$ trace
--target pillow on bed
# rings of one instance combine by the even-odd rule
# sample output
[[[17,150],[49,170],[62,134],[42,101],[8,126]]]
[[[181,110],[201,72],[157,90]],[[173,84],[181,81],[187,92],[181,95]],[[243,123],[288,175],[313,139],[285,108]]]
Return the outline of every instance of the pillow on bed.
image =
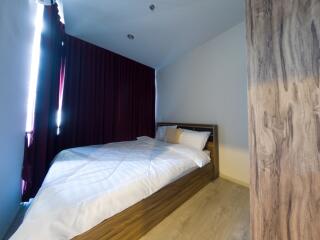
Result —
[[[164,141],[170,143],[174,144],[178,144],[179,143],[179,139],[182,132],[182,130],[180,129],[171,128],[167,128],[166,131],[164,140],[166,140]]]
[[[190,147],[195,148],[199,150],[203,150],[211,133],[209,132],[192,131],[192,130],[183,129],[183,130],[179,139],[179,143]]]
[[[202,167],[209,163],[211,158],[203,151],[184,145],[180,144],[170,144],[168,147],[169,149],[179,153],[183,155],[188,159],[190,159],[194,161],[199,167]]]
[[[176,129],[177,127],[177,125],[173,125],[171,126],[161,126],[157,128],[156,137],[157,140],[164,141],[165,139],[166,129],[168,128],[172,128]]]

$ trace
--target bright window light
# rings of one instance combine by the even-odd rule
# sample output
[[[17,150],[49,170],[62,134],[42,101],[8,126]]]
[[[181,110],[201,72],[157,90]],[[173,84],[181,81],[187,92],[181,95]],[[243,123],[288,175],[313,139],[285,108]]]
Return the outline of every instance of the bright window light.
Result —
[[[39,69],[40,53],[41,34],[43,25],[43,15],[44,9],[43,5],[39,4],[38,3],[37,7],[35,19],[35,28],[33,41],[32,52],[31,66],[29,80],[29,89],[27,107],[27,116],[26,129],[28,140],[28,147],[31,142],[31,136],[34,129],[34,117],[35,113],[36,95],[38,76]]]
[[[60,18],[60,22],[63,24],[65,24],[64,13],[63,7],[62,0],[57,0],[58,11],[59,13]]]

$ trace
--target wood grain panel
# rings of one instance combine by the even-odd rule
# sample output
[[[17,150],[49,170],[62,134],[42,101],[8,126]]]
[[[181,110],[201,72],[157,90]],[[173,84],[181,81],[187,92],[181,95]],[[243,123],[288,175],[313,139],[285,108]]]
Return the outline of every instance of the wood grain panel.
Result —
[[[249,72],[248,94],[249,98],[249,128],[251,171],[251,239],[256,240],[275,240],[279,239],[312,240],[320,239],[320,163],[319,159],[320,145],[320,93],[319,89],[320,55],[319,43],[320,31],[320,0],[246,0],[247,18],[247,37]]]

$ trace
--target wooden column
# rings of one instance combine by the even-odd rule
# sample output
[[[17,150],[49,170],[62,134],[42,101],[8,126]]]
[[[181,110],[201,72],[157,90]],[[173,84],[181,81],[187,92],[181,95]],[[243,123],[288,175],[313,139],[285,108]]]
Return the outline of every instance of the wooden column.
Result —
[[[251,240],[320,240],[320,89],[320,48],[320,0],[246,0],[247,18],[247,38],[249,73],[248,93],[249,97],[249,127],[251,170]]]

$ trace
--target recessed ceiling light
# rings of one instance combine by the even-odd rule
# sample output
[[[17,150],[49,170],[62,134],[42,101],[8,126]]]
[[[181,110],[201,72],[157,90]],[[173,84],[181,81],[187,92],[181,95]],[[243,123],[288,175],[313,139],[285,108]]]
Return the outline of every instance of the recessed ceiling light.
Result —
[[[134,40],[135,37],[133,36],[135,35],[129,34],[128,33],[127,38],[130,40]]]
[[[153,11],[155,10],[155,5],[153,4],[152,3],[149,7],[150,10]]]

